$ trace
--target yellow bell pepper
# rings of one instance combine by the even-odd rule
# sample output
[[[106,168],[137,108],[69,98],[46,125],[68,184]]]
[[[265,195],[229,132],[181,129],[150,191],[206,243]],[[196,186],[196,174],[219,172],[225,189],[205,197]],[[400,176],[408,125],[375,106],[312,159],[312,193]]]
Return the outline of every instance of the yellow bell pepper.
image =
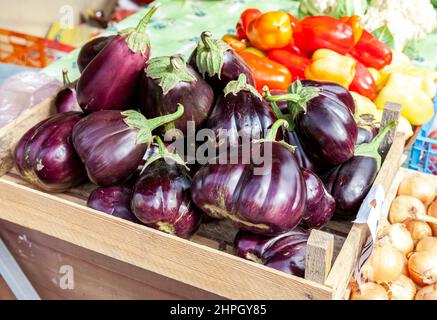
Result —
[[[378,109],[383,109],[386,102],[394,102],[402,105],[401,115],[405,117],[411,124],[417,126],[422,125],[431,120],[434,111],[433,108],[433,103],[429,93],[426,91],[420,77],[410,75],[396,71],[391,73],[384,88],[383,87],[374,101]]]
[[[323,81],[328,81],[336,83],[348,88],[354,79],[356,61],[351,57],[341,55],[334,51],[327,49],[320,49],[315,51],[312,57],[312,61],[305,69],[305,78],[310,80]]]
[[[383,79],[381,75],[380,71],[374,68],[367,68],[373,79],[375,83],[378,92],[383,86],[385,84],[383,83]]]

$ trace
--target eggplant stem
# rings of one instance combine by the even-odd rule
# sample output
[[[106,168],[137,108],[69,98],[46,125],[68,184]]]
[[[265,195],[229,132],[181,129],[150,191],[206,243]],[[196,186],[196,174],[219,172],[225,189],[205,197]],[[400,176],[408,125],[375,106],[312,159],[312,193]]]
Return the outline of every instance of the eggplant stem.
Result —
[[[154,138],[158,145],[159,151],[160,154],[163,155],[167,152],[167,150],[162,140],[159,136],[155,136]]]
[[[157,128],[161,126],[170,122],[172,122],[180,118],[184,113],[184,108],[182,104],[178,104],[177,111],[174,113],[162,116],[152,119],[148,119],[147,122],[148,126],[150,129],[152,131]]]
[[[135,30],[140,33],[141,33],[145,32],[148,24],[150,22],[151,18],[160,6],[162,4],[158,3],[154,5],[140,21],[137,26]]]
[[[284,115],[278,106],[276,102],[272,101],[271,100],[270,105],[277,119],[284,119]],[[269,86],[264,86],[263,88],[263,92],[264,90],[266,100],[268,101],[268,98],[272,96],[268,87]]]
[[[291,102],[299,102],[301,99],[300,95],[291,93],[286,93],[288,94],[272,95],[271,95],[265,98],[269,102],[284,102],[282,101]]]
[[[174,71],[175,70],[180,70],[183,65],[184,61],[183,62],[183,57],[182,57],[179,55],[175,55],[170,57],[170,64]]]
[[[287,129],[289,127],[289,123],[284,119],[279,119],[275,121],[272,126],[268,133],[266,135],[265,140],[268,140],[275,141],[276,136],[278,131],[280,127],[283,127]]]
[[[71,84],[71,80],[70,82],[68,75],[68,70],[69,69],[65,68],[62,70],[63,82],[64,86],[67,86]]]
[[[211,41],[212,33],[208,31],[205,31],[201,33],[201,40],[205,47],[206,48],[209,50],[211,50],[212,45],[213,45]]]

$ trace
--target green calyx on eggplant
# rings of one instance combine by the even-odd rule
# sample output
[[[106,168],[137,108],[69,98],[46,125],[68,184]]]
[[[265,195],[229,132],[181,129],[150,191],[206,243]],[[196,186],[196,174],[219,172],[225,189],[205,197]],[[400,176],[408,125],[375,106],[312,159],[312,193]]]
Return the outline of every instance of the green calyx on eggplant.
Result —
[[[354,157],[335,169],[332,170],[331,174],[328,178],[329,184],[328,189],[331,189],[331,193],[336,201],[336,209],[334,217],[337,219],[353,219],[355,216],[363,200],[369,191],[374,181],[381,166],[381,157],[377,150],[384,139],[386,135],[391,129],[395,128],[397,123],[393,121],[383,128],[371,142],[362,144],[356,147]]]
[[[54,115],[32,127],[20,140],[15,150],[15,160],[16,166],[22,177],[32,184],[47,192],[63,192],[77,185],[86,180],[86,173],[83,165],[71,142],[73,128],[84,116],[82,112],[67,112]]]
[[[153,117],[168,114],[174,111],[179,103],[183,104],[186,108],[184,116],[172,125],[186,134],[187,132],[188,121],[194,121],[197,129],[202,127],[209,114],[214,102],[214,94],[212,89],[196,71],[184,61],[183,57],[179,55],[153,58],[148,63],[143,76],[140,87],[140,95],[143,107],[142,112],[148,117]]]
[[[153,156],[149,158],[137,183],[135,184],[131,200],[131,207],[132,211],[140,221],[146,225],[164,232],[184,238],[189,238],[197,229],[200,224],[201,215],[192,202],[190,192],[191,184],[191,180],[184,162],[177,154],[169,152],[159,137],[155,137],[159,147],[159,151]]]
[[[82,72],[95,57],[116,37],[113,35],[111,36],[103,36],[95,38],[91,40],[84,45],[79,52],[77,60],[77,64],[80,72]]]
[[[254,139],[262,139],[266,130],[275,122],[275,117],[272,111],[254,87],[248,83],[245,75],[241,73],[237,80],[230,81],[225,88],[223,92],[218,98],[205,125],[209,129],[213,130],[218,139],[217,143],[218,147],[225,143],[227,148],[231,148],[236,147],[242,143]]]
[[[76,82],[71,83],[68,77],[68,72],[67,68],[62,70],[63,78],[63,84],[64,84],[63,88],[59,91],[55,97],[54,102],[55,108],[58,113],[75,111],[82,111],[77,101],[76,86]]]
[[[129,29],[115,36],[92,60],[83,71],[77,86],[77,98],[80,106],[84,112],[90,113],[102,110],[125,110],[136,102],[137,97],[136,93],[142,74],[150,55],[150,42],[146,31],[146,27],[157,7],[155,5],[143,18],[139,23],[136,28]]]
[[[266,100],[269,102],[287,101],[288,114],[282,116],[289,121],[291,130],[296,130],[303,145],[307,152],[314,155],[318,159],[326,164],[326,166],[338,165],[348,160],[353,156],[356,140],[358,128],[351,111],[355,109],[353,99],[347,99],[344,92],[344,88],[339,92],[338,85],[331,83],[326,83],[307,80],[300,81],[298,80],[290,86],[287,94],[266,96]],[[272,105],[272,108],[277,115],[279,109]]]
[[[236,255],[245,259],[249,260],[271,267],[275,269],[295,276],[304,277],[305,271],[305,266],[306,248],[309,235],[306,231],[297,227],[292,230],[280,234],[273,237],[250,233],[246,231],[239,231],[236,236],[234,242],[234,250]]]
[[[126,181],[138,168],[147,150],[153,139],[152,131],[159,127],[176,120],[182,116],[184,112],[184,107],[180,105],[175,113],[151,119],[147,119],[140,113],[133,110],[129,110],[122,112],[114,110],[99,111],[89,115],[76,124],[73,130],[73,143],[83,163],[84,163],[89,177],[92,182],[100,186],[110,186],[119,185]]]
[[[271,130],[264,139],[241,145],[234,149],[238,154],[227,153],[226,163],[220,161],[219,156],[212,159],[194,175],[191,191],[192,198],[197,207],[210,216],[217,219],[228,219],[241,229],[261,234],[274,235],[287,231],[295,227],[300,222],[305,208],[306,190],[304,179],[293,153],[294,148],[283,141],[274,141],[280,125],[285,125],[286,121],[281,119],[274,123]]]
[[[216,93],[220,94],[230,81],[237,80],[240,74],[245,74],[248,83],[254,86],[254,82],[252,74],[249,68],[243,59],[230,47],[226,43],[220,39],[213,39],[210,32],[205,31],[201,35],[201,40],[192,54],[189,60],[189,64],[199,72],[208,83],[209,83]]]

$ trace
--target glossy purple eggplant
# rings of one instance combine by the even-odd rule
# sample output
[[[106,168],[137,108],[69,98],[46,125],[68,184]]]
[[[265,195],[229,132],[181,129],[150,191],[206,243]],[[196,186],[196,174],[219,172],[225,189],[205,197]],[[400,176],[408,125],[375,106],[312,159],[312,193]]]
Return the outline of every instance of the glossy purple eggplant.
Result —
[[[306,247],[309,235],[304,229],[296,228],[292,230],[272,237],[255,234],[244,231],[240,231],[236,236],[234,243],[235,254],[240,257],[271,267],[275,269],[295,276],[304,277],[305,271],[305,263]]]
[[[370,143],[366,143],[356,146],[355,156],[340,166],[338,170],[334,170],[329,180],[333,181],[332,186],[332,195],[336,201],[336,209],[334,217],[337,219],[353,219],[355,216],[363,200],[369,191],[376,177],[381,165],[381,157],[378,152],[379,146],[388,132],[396,126],[395,121],[387,125]]]
[[[307,80],[294,82],[290,87],[288,94],[271,96],[265,97],[269,102],[288,101],[287,109],[289,113],[283,117],[289,120],[291,130],[296,130],[301,142],[307,153],[314,155],[317,159],[322,160],[327,166],[338,165],[352,158],[354,151],[358,129],[351,110],[354,110],[353,99],[351,105],[349,99],[345,99],[343,94],[338,95],[333,88],[338,89],[336,84],[328,83],[323,83]],[[275,114],[278,112],[274,110]]]
[[[183,58],[179,55],[168,57],[160,57],[151,59],[148,63],[141,82],[140,89],[140,99],[143,105],[142,110],[146,117],[154,117],[171,113],[175,111],[179,103],[186,107],[184,116],[174,123],[174,126],[186,135],[188,121],[194,121],[197,130],[202,127],[209,114],[214,102],[214,94],[212,89],[194,69],[186,64]]]
[[[265,131],[272,125],[275,120],[275,116],[270,108],[253,86],[247,83],[245,75],[241,74],[238,79],[228,83],[223,92],[219,97],[206,123],[206,127],[213,130],[217,138],[219,138],[218,145],[226,143],[228,147],[235,147],[244,142],[248,142],[252,139],[261,139],[264,135]]]
[[[15,152],[15,160],[17,168],[20,173],[27,181],[45,191],[52,192],[63,192],[77,185],[86,179],[86,173],[83,165],[72,144],[72,132],[73,128],[83,117],[83,112],[68,112],[56,114],[34,126],[22,137],[17,146]]]
[[[184,108],[180,105],[176,113],[152,119],[147,119],[139,112],[132,110],[122,112],[114,110],[106,110],[93,113],[89,115],[77,123],[73,130],[73,143],[82,161],[85,165],[90,180],[94,183],[101,186],[110,186],[119,185],[126,181],[137,169],[141,162],[145,154],[148,147],[152,141],[152,131],[160,126],[175,120],[182,116]]]
[[[95,57],[116,37],[114,36],[102,36],[93,39],[88,42],[83,46],[79,52],[77,60],[77,64],[80,72],[82,72]]]
[[[87,206],[94,209],[116,217],[137,223],[141,223],[131,211],[130,206],[130,202],[132,193],[132,189],[126,186],[113,186],[111,187],[100,187],[94,190],[90,195],[87,202]]]
[[[301,226],[307,229],[314,228],[320,228],[326,225],[331,219],[334,214],[336,204],[334,198],[328,193],[319,177],[308,169],[302,169],[302,173],[305,181],[307,195],[305,209],[301,223]]]
[[[211,86],[217,94],[221,94],[228,83],[231,81],[237,80],[240,74],[244,74],[249,84],[254,86],[255,84],[251,71],[244,60],[230,47],[226,43],[220,39],[213,39],[210,32],[205,31],[201,35],[201,40],[193,52],[189,59],[189,64],[198,71]]]
[[[358,128],[358,133],[356,143],[356,145],[367,143],[371,142],[373,138],[377,135],[378,131],[378,130],[376,127],[360,126]]]
[[[77,101],[76,86],[76,82],[71,83],[68,77],[68,71],[69,70],[65,69],[62,71],[63,75],[63,80],[64,86],[57,94],[54,100],[54,103],[57,113],[76,111],[81,112],[82,110],[79,105]]]
[[[185,238],[190,237],[197,229],[200,223],[201,218],[201,214],[193,204],[190,195],[191,179],[183,161],[178,155],[168,152],[161,140],[157,138],[160,148],[159,153],[148,160],[141,176],[134,188],[131,200],[131,207],[132,211],[140,221],[149,226],[159,230]]]
[[[241,145],[233,151],[238,151],[235,157],[231,151],[226,153],[227,159],[220,159],[221,155],[212,159],[194,175],[191,193],[195,205],[211,217],[221,219],[225,218],[230,220],[239,228],[256,233],[274,235],[290,230],[300,222],[305,208],[306,190],[305,183],[301,171],[293,154],[291,146],[282,141],[274,141],[278,128],[285,120],[278,120],[263,140]]]
[[[135,29],[131,29],[116,36],[110,43],[106,45],[88,65],[82,73],[77,86],[77,94],[78,102],[83,111],[87,113],[95,112],[101,110],[126,110],[136,103],[136,90],[150,54],[150,42],[146,30],[147,25],[151,17],[158,7],[156,6],[148,12]]]

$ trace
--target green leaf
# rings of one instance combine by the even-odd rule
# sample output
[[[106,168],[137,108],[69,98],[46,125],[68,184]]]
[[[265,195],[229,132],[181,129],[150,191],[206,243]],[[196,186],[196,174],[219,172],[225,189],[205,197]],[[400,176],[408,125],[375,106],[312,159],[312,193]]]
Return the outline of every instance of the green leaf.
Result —
[[[207,32],[203,32],[201,35],[201,40],[198,44],[196,52],[196,63],[199,70],[204,78],[206,73],[210,77],[217,75],[220,80],[221,77],[221,73],[224,62],[224,55],[227,50],[230,50],[230,48],[225,42],[220,39],[211,39],[211,33]]]
[[[225,97],[229,94],[237,95],[240,91],[248,91],[261,100],[262,100],[262,97],[260,93],[251,85],[247,83],[247,79],[245,74],[241,73],[243,74],[240,74],[238,80],[230,81],[226,86],[224,89],[224,95]]]
[[[412,39],[408,41],[407,41],[402,52],[406,55],[412,60],[416,60],[419,56],[419,52],[417,48],[417,41],[416,39]]]
[[[308,16],[312,16],[323,15],[323,12],[321,12],[314,6],[313,1],[315,0],[301,0],[300,3],[298,10],[298,18],[300,19],[304,18]]]
[[[393,35],[389,29],[387,24],[384,25],[374,30],[372,33],[376,38],[385,44],[392,49],[394,49],[395,43],[395,41]]]

